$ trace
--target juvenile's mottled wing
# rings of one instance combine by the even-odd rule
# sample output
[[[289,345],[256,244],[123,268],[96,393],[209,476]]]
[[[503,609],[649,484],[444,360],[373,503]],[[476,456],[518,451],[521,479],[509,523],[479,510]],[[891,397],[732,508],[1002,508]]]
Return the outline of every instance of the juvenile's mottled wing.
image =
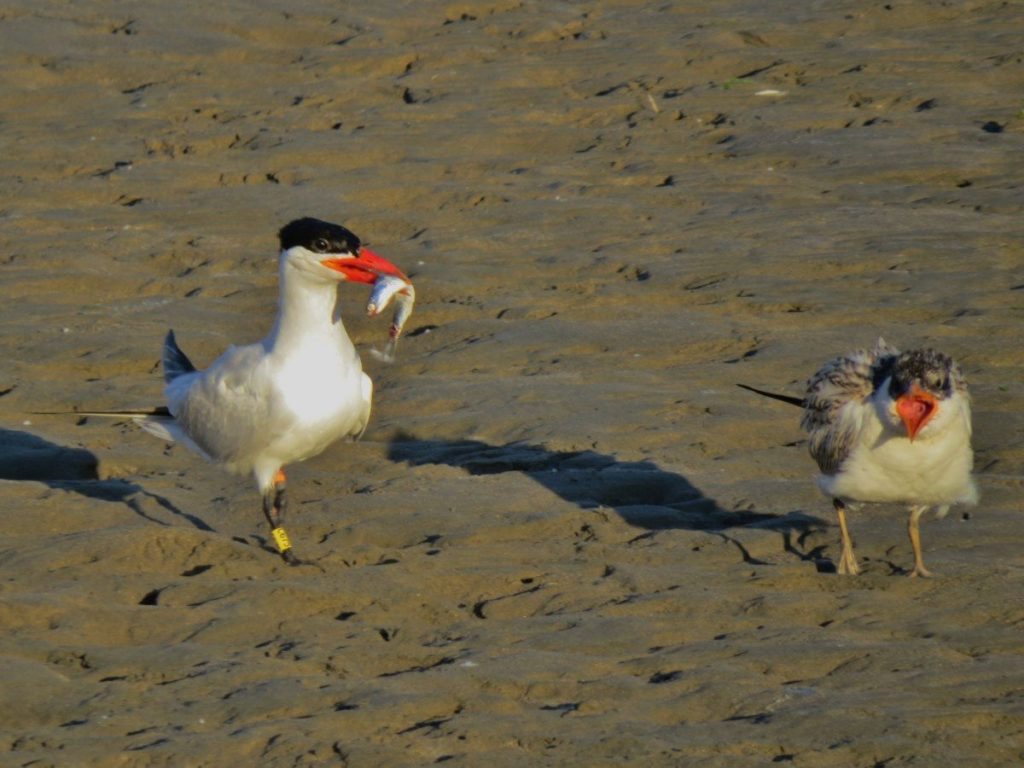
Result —
[[[872,395],[881,370],[892,365],[899,353],[880,339],[873,350],[859,350],[839,357],[827,363],[809,380],[801,425],[809,434],[809,450],[822,472],[827,475],[836,473],[849,453],[862,426],[860,409],[856,407]]]

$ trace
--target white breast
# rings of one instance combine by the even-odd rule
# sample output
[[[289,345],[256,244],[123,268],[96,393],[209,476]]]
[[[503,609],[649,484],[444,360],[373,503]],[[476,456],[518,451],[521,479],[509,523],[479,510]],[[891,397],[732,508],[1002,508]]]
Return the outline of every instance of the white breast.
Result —
[[[280,459],[282,463],[300,461],[318,453],[340,437],[360,434],[369,418],[371,386],[353,349],[349,354],[338,354],[337,348],[309,346],[288,355],[274,374],[275,399],[279,404],[271,428],[271,441],[266,452]]]
[[[972,477],[973,455],[970,443],[969,414],[965,419],[957,409],[958,403],[946,403],[946,407],[955,412],[937,429],[929,434],[922,433],[912,442],[906,436],[884,426],[872,409],[865,409],[862,427],[853,449],[836,474],[819,477],[819,486],[826,495],[855,501],[939,505],[977,502],[977,491]]]

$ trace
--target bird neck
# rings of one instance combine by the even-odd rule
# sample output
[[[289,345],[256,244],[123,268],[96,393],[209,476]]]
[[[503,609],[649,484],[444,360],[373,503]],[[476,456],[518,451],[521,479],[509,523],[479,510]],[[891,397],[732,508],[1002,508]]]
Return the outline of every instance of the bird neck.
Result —
[[[267,340],[269,349],[296,350],[310,343],[318,343],[325,338],[339,339],[352,346],[342,321],[338,283],[324,281],[308,274],[282,260],[279,279],[279,307],[275,325]]]

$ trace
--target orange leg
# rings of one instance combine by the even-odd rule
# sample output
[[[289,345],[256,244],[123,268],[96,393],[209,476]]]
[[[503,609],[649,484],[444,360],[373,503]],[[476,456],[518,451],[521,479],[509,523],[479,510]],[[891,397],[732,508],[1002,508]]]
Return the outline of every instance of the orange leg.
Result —
[[[263,495],[263,511],[270,525],[273,538],[284,561],[291,566],[301,563],[292,551],[290,541],[283,527],[284,520],[287,508],[286,485],[286,478],[283,470],[279,469],[274,478],[274,485]]]

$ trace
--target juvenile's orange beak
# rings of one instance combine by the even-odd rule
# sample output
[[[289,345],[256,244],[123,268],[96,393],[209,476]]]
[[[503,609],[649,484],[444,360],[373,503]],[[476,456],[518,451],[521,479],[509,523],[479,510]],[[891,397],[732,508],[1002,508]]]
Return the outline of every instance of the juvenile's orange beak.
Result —
[[[913,441],[917,434],[934,415],[938,409],[938,402],[934,395],[924,391],[915,383],[912,387],[910,392],[901,396],[897,401],[897,411],[907,430],[909,439]]]
[[[359,257],[333,258],[323,259],[320,263],[324,266],[341,273],[350,281],[354,282],[372,284],[382,275],[386,275],[398,277],[408,282],[408,279],[400,269],[387,260],[365,247],[361,249]]]

